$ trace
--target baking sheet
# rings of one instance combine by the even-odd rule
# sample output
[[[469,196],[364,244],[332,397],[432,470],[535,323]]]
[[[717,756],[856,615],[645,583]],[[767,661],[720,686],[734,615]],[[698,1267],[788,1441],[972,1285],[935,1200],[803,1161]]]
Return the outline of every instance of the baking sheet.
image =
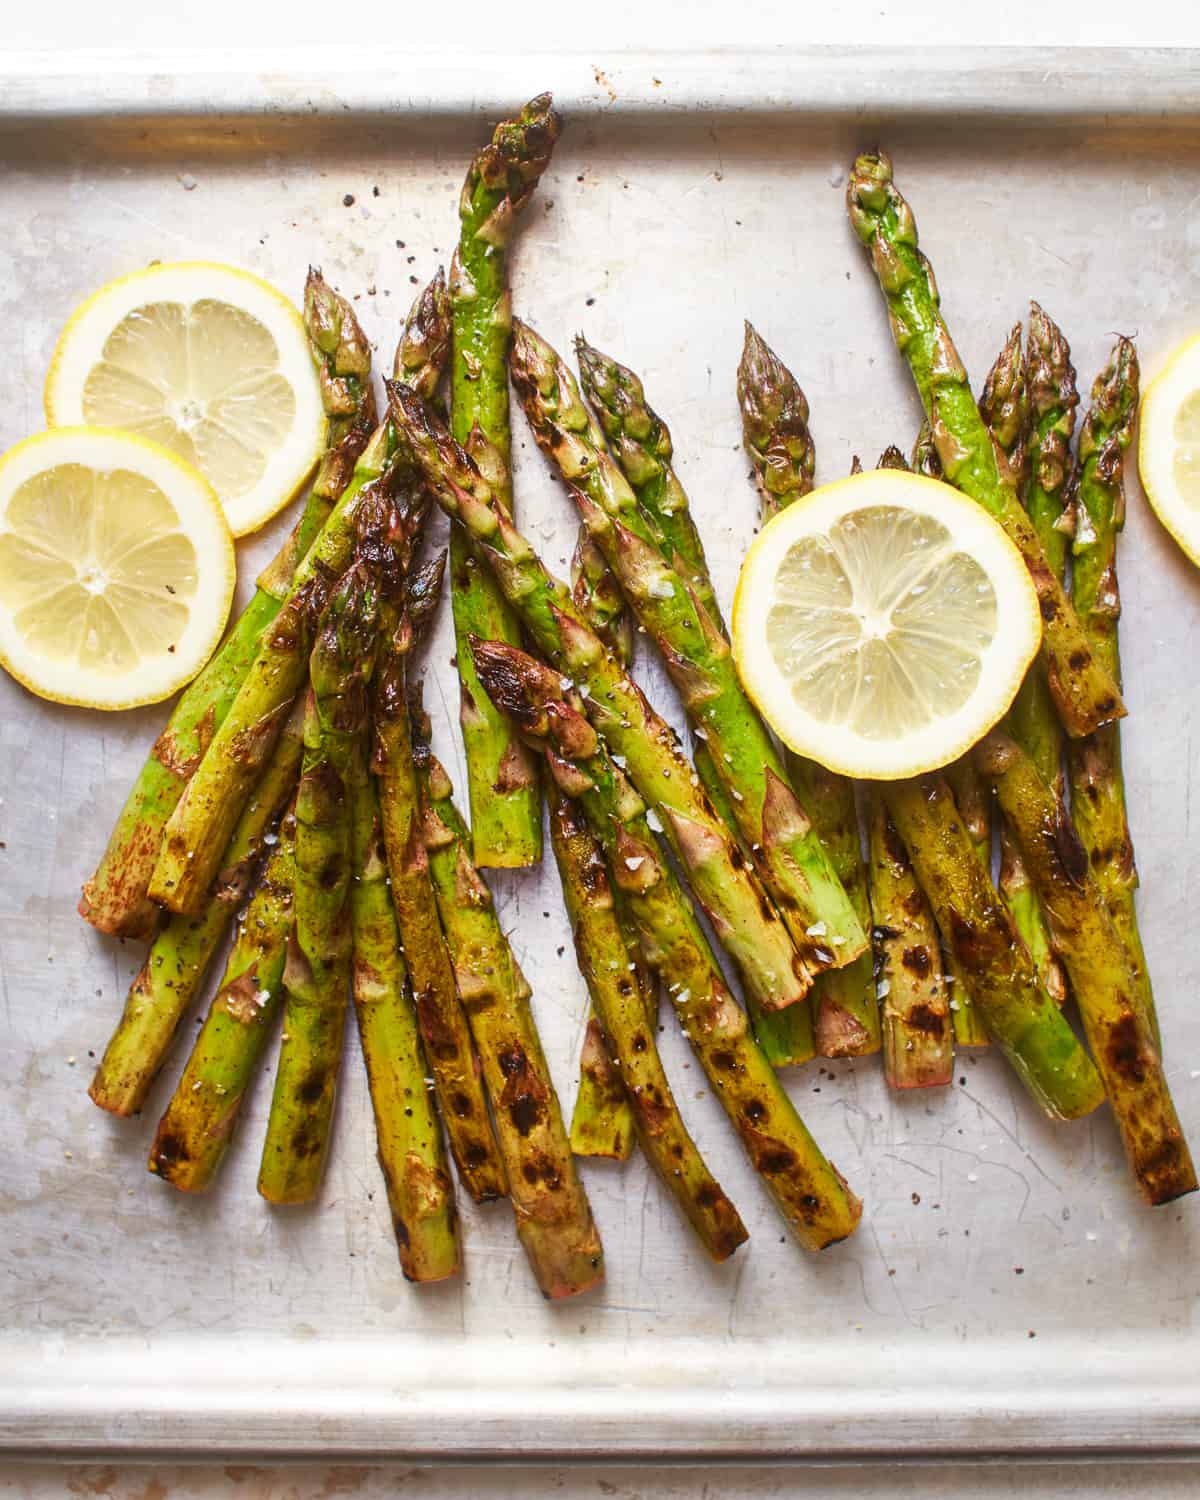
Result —
[[[355,1040],[350,1038],[336,1136],[319,1204],[272,1211],[253,1192],[271,1082],[259,1079],[219,1187],[200,1202],[178,1196],[143,1170],[152,1131],[183,1060],[178,1053],[139,1122],[102,1117],[84,1093],[141,952],[97,935],[74,915],[79,882],[91,869],[163,711],[101,717],[39,703],[0,676],[0,1136],[0,1447],[32,1451],[454,1456],[821,1456],[1196,1450],[1200,1376],[1191,1327],[1200,1237],[1194,1200],[1150,1212],[1135,1202],[1108,1117],[1055,1127],[1038,1118],[996,1056],[965,1054],[947,1091],[889,1096],[876,1059],[815,1064],[784,1076],[807,1122],[867,1204],[859,1234],[816,1259],[790,1243],[672,1027],[662,1041],[690,1128],[750,1227],[752,1242],[722,1268],[709,1265],[642,1162],[584,1164],[609,1266],[603,1290],[562,1306],[542,1303],[516,1245],[507,1206],[464,1207],[467,1268],[462,1284],[415,1290],[399,1275]],[[1195,323],[1200,291],[1200,120],[1193,54],[774,54],[476,63],[366,55],[324,76],[178,74],[136,57],[96,75],[13,74],[0,95],[0,294],[9,357],[0,364],[0,445],[41,427],[40,386],[61,321],[95,285],[156,258],[213,258],[245,265],[298,297],[309,260],[351,295],[385,366],[410,296],[453,248],[460,176],[486,119],[548,85],[567,110],[567,130],[523,228],[513,277],[516,308],[562,349],[577,329],[636,368],[665,418],[726,600],[756,514],[732,391],[743,317],[750,317],[799,375],[811,401],[820,479],[911,437],[920,416],[867,264],[845,221],[842,188],[855,149],[882,141],[913,204],[960,349],[977,382],[1032,295],[1063,324],[1086,383],[1118,330],[1137,335],[1146,375]],[[1194,900],[1200,868],[1190,831],[1199,580],[1151,517],[1134,481],[1122,561],[1131,817],[1143,882],[1142,914],[1179,1112],[1200,1141]],[[570,1108],[585,999],[552,868],[495,880],[565,1106]],[[520,518],[552,566],[566,569],[575,522],[515,416]],[[461,784],[447,610],[427,657],[437,747]],[[279,531],[239,548],[243,595]],[[656,704],[681,719],[655,663],[641,671]]]

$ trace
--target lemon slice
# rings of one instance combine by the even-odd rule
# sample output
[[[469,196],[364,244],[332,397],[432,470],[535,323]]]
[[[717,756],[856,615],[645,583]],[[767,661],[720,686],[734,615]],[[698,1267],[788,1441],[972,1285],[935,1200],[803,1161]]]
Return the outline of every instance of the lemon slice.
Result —
[[[898,779],[946,765],[975,743],[1007,710],[1040,643],[1041,621],[1035,590],[1020,554],[1000,527],[977,505],[943,483],[899,471],[881,470],[825,486],[780,512],[757,536],[742,566],[733,610],[733,647],[741,680],[766,719],[789,747],[840,773],[868,779]]]
[[[1143,489],[1160,520],[1193,562],[1200,565],[1200,336],[1179,345],[1165,369],[1146,389],[1141,406],[1138,460]]]
[[[241,536],[259,528],[297,495],[318,459],[325,433],[319,386],[302,320],[293,305],[265,281],[231,267],[195,262],[157,265],[106,284],[74,312],[59,339],[45,386],[45,408],[50,426],[93,424],[121,428],[160,442],[200,469],[218,493],[234,535]]]
[[[229,613],[236,576],[233,542],[217,497],[201,474],[164,447],[130,434],[97,428],[58,428],[26,440],[0,458],[0,664],[35,694],[54,701],[117,710],[164,699],[193,677],[214,651]]]

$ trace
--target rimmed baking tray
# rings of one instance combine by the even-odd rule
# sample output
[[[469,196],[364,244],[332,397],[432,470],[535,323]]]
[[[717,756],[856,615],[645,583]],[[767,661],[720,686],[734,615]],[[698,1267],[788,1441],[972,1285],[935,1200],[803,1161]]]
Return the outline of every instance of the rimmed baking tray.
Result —
[[[402,1282],[391,1243],[354,1043],[322,1202],[298,1213],[268,1211],[252,1188],[268,1093],[253,1094],[224,1181],[206,1201],[180,1199],[143,1170],[149,1138],[181,1060],[166,1071],[141,1122],[113,1122],[94,1111],[84,1090],[140,955],[87,929],[73,905],[162,714],[95,717],[38,703],[1,678],[0,1167],[0,1447],[13,1452],[498,1457],[767,1457],[1196,1453],[1200,1370],[1191,1328],[1200,1250],[1193,1202],[1148,1212],[1133,1199],[1108,1118],[1055,1128],[1038,1119],[994,1056],[966,1055],[943,1093],[889,1097],[875,1060],[808,1066],[787,1080],[812,1129],[867,1202],[860,1233],[816,1259],[785,1240],[678,1036],[663,1039],[690,1123],[753,1233],[726,1267],[709,1267],[642,1164],[585,1166],[610,1268],[604,1290],[569,1306],[542,1303],[517,1250],[505,1206],[466,1213],[468,1269],[461,1285],[418,1291]],[[90,288],[156,257],[240,262],[297,296],[310,260],[352,295],[385,363],[413,286],[451,253],[462,165],[488,119],[546,86],[557,93],[568,127],[522,231],[514,287],[518,309],[562,347],[577,328],[637,368],[665,417],[726,597],[756,517],[732,394],[743,317],[751,317],[800,375],[809,395],[823,478],[912,435],[919,417],[870,274],[845,222],[841,191],[855,148],[882,141],[894,154],[962,352],[977,380],[1033,295],[1065,326],[1084,382],[1099,368],[1114,330],[1137,334],[1147,372],[1196,321],[1200,295],[1200,61],[1195,54],[938,50],[467,59],[341,50],[326,68],[241,57],[235,74],[181,71],[178,58],[9,59],[0,104],[1,298],[8,337],[0,372],[0,443],[41,427],[40,387],[58,327]],[[1143,881],[1142,907],[1176,1096],[1186,1123],[1200,1127],[1195,900],[1200,868],[1190,827],[1200,581],[1152,520],[1134,482],[1122,566],[1132,818]],[[570,1102],[584,999],[551,870],[497,880],[560,1088]],[[565,567],[575,525],[517,419],[519,512],[553,566]],[[438,748],[458,767],[446,621],[428,653]],[[651,696],[677,717],[677,705],[653,662],[643,664]],[[243,581],[272,546],[265,537],[241,548]]]

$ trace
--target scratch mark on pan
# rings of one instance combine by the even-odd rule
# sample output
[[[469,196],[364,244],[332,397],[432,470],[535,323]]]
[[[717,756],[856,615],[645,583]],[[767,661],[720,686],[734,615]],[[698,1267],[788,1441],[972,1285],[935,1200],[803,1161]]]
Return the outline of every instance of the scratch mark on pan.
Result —
[[[1012,1141],[1022,1153],[1023,1157],[1031,1164],[1041,1177],[1057,1190],[1061,1191],[1061,1184],[1049,1175],[1026,1149],[1020,1140],[1004,1123],[998,1116],[967,1089],[962,1087],[959,1094],[970,1100],[977,1108],[994,1122],[1006,1137]],[[955,1149],[949,1147],[943,1149]]]

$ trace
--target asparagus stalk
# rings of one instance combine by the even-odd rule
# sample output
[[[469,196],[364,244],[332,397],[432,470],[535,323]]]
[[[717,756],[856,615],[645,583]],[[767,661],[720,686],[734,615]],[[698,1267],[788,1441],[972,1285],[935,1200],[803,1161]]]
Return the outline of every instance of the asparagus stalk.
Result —
[[[646,1010],[645,998],[631,969],[627,940],[604,854],[579,805],[555,784],[551,793],[550,816],[551,839],[558,861],[581,969],[585,974],[599,1018],[596,1022],[597,1040],[611,1066],[643,1151],[714,1261],[725,1260],[748,1236],[739,1215],[705,1164],[682,1119],[661,1062],[655,1039],[656,1018]]]
[[[293,930],[285,963],[286,1006],[283,1035],[258,1182],[259,1193],[273,1203],[309,1202],[318,1191],[328,1149],[343,1043],[352,950],[350,911],[351,837],[348,789],[363,771],[368,685],[372,669],[379,596],[370,569],[354,564],[336,585],[312,650],[304,729],[304,758],[297,803]]]
[[[999,463],[1005,463],[1019,498],[1026,495],[1031,466],[1032,411],[1020,323],[1016,324],[988,375],[979,402],[979,410],[993,441]],[[1060,1006],[1066,999],[1065,979],[1053,949],[1050,931],[1016,842],[1003,819],[999,828],[1000,862],[998,888],[1034,960],[1041,984]],[[1026,675],[1035,685],[1046,681],[1040,659]],[[959,764],[976,784],[979,774],[970,755]],[[1019,739],[1019,727],[1014,719],[1009,726]],[[1052,702],[1046,705],[1057,723]],[[990,870],[990,833],[987,856]]]
[[[1121,677],[1118,632],[1121,605],[1116,570],[1116,545],[1125,520],[1124,455],[1130,443],[1137,406],[1139,378],[1137,355],[1131,340],[1119,338],[1104,371],[1096,378],[1080,437],[1078,490],[1074,501],[1073,600],[1096,655],[1119,682]],[[1068,747],[1072,815],[1111,918],[1124,945],[1133,974],[1136,1002],[1158,1042],[1158,1024],[1147,963],[1136,917],[1135,894],[1138,880],[1127,816],[1119,727],[1113,724]]]
[[[984,506],[1004,527],[1023,555],[1040,599],[1043,621],[1042,651],[1050,687],[1067,733],[1075,738],[1086,734],[1126,713],[1115,680],[1095,654],[1057,576],[1047,562],[1035,528],[1019,502],[1008,475],[1003,472],[970,390],[969,382],[940,311],[937,290],[930,265],[917,247],[917,232],[911,209],[894,185],[891,160],[880,152],[858,156],[848,185],[847,198],[851,225],[868,249],[888,306],[894,337],[909,366],[928,417],[947,481]]]
[[[273,622],[288,591],[293,573],[339,497],[376,421],[370,378],[370,347],[348,303],[326,284],[318,271],[309,269],[303,314],[320,376],[322,399],[327,419],[325,449],[301,518],[278,555],[259,578],[255,594],[210,662],[184,690],[130,792],[97,869],[84,886],[78,912],[95,927],[111,935],[149,939],[157,928],[161,913],[147,895],[165,827],[214,733],[219,729],[256,656],[263,631]]]
[[[766,519],[811,490],[815,463],[815,447],[808,426],[808,403],[795,377],[748,322],[736,383],[746,449],[751,459]],[[871,926],[867,888],[852,781],[789,751],[786,757],[787,772],[863,928]],[[812,997],[816,1050],[823,1056],[865,1055],[880,1050],[881,1034],[870,947],[844,967],[819,977]]]
[[[548,93],[526,104],[516,117],[499,123],[491,140],[470,163],[460,199],[460,240],[450,272],[454,354],[452,366],[452,426],[456,440],[470,448],[469,437],[477,427],[497,454],[496,500],[511,514],[510,435],[506,359],[511,327],[511,294],[508,287],[509,250],[516,219],[549,164],[561,125]],[[460,528],[451,529],[452,599],[461,700],[460,719],[465,751],[473,847],[478,864],[493,867],[524,867],[540,862],[542,839],[539,790],[534,762],[479,687],[470,658],[469,635],[519,641],[519,629],[513,613],[486,568],[481,568]]]
[[[892,1088],[903,1089],[950,1084],[953,1073],[953,1034],[947,986],[942,966],[936,925],[903,845],[894,828],[878,788],[868,793],[869,882],[878,987],[881,1003],[885,1077]]]
[[[991,779],[1041,896],[1057,937],[1089,1043],[1110,1100],[1131,1169],[1143,1197],[1152,1205],[1167,1202],[1198,1188],[1195,1170],[1168,1088],[1153,1030],[1136,997],[1134,979],[1124,944],[1112,920],[1089,857],[1058,796],[1040,777],[1030,759],[1001,731],[992,731],[975,751],[982,770]]]
[[[659,528],[644,513],[581,398],[574,377],[555,351],[526,325],[516,321],[510,363],[514,384],[540,447],[551,456],[566,481],[583,519],[643,626],[654,637],[692,723],[705,731],[717,771],[728,787],[743,838],[809,975],[850,962],[868,946],[865,932],[805,812],[791,789],[781,756],[740,685],[727,640],[686,579],[670,563]]]
[[[573,926],[577,956],[591,997],[598,982],[592,972],[598,953],[615,953],[624,978],[633,973],[648,1019],[656,1025],[657,986],[642,957],[626,913],[613,907],[611,889],[594,915],[591,888],[582,880],[596,865],[582,860],[574,843],[562,835],[570,810],[561,792],[552,786],[549,791],[551,837],[565,902]],[[575,1155],[628,1159],[635,1141],[635,1120],[618,1068],[611,1055],[594,998],[590,1000],[579,1064],[580,1076],[570,1126],[570,1145]],[[572,596],[586,621],[626,667],[634,654],[631,622],[619,588],[601,554],[581,526],[572,565]],[[577,840],[588,837],[585,826],[575,819]]]
[[[626,761],[631,779],[662,818],[667,835],[720,939],[737,963],[747,988],[766,1009],[779,1009],[804,997],[808,983],[778,915],[763,903],[742,854],[704,794],[670,727],[651,708],[641,691],[583,619],[565,587],[551,576],[498,504],[480,471],[414,391],[392,386],[395,416],[424,474],[437,504],[465,527],[480,558],[490,567],[538,648],[586,693],[589,709],[611,750]]]
[[[412,587],[406,605],[397,618],[394,608],[385,609],[374,704],[374,746],[372,763],[378,782],[383,837],[398,930],[415,999],[417,1019],[453,1157],[464,1188],[476,1202],[490,1201],[507,1195],[505,1169],[490,1122],[484,1088],[467,1021],[456,989],[454,969],[441,928],[421,825],[418,782],[414,762],[407,694],[407,664],[414,636]],[[404,575],[409,559],[406,555],[387,573]]]
[[[811,1060],[817,1054],[812,1004],[791,1005],[782,1010],[767,1010],[754,993],[747,991],[745,998],[755,1040],[774,1067],[799,1066]],[[749,862],[727,786],[718,773],[710,750],[702,737],[694,737],[692,749],[693,765],[714,809]],[[765,890],[760,894],[764,905],[770,904]],[[838,975],[846,971],[829,971]],[[824,983],[821,975],[816,984]]]
[[[710,619],[724,633],[724,622],[702,541],[690,511],[687,494],[672,466],[673,446],[668,427],[646,401],[643,384],[634,372],[598,350],[581,336],[574,341],[583,391],[626,481],[636,496],[637,504],[661,554],[666,558]]]
[[[1060,579],[1065,579],[1071,520],[1068,503],[1075,483],[1071,444],[1079,398],[1069,348],[1061,331],[1036,303],[1032,303],[1025,356],[1031,415],[1026,506],[1050,566]],[[1027,676],[1009,713],[1010,731],[1031,757],[1043,779],[1061,793],[1063,734],[1046,678],[1044,663],[1037,662]]]
[[[566,701],[560,674],[507,644],[478,642],[475,655],[482,682],[532,742],[541,746],[558,785],[577,799],[606,854],[613,882],[626,896],[647,960],[657,970],[699,1063],[783,1217],[804,1247],[816,1250],[851,1235],[861,1215],[861,1204],[810,1136],[772,1068],[750,1035],[746,1017],[735,1001],[689,904],[656,842],[643,802],[617,767],[575,700]]]
[[[882,786],[889,813],[931,907],[943,939],[969,981],[971,993],[992,1036],[1042,1110],[1051,1118],[1074,1119],[1095,1109],[1104,1095],[1100,1079],[1061,1012],[1039,987],[1031,958],[976,854],[944,777],[932,775]]]
[[[603,1280],[603,1254],[599,1235],[572,1155],[559,1104],[530,1006],[531,992],[499,922],[490,890],[470,858],[468,829],[453,803],[451,782],[428,746],[427,727],[414,715],[414,748],[421,792],[422,829],[438,910],[492,1103],[497,1141],[506,1167],[517,1232],[544,1297],[558,1299],[585,1292]]]
[[[965,756],[946,769],[946,777],[954,796],[955,809],[964,820],[975,851],[990,880],[991,872],[991,839],[988,794],[970,756]],[[979,1009],[972,997],[969,977],[957,960],[949,944],[943,945],[945,977],[951,997],[950,1004],[955,1043],[959,1046],[981,1047],[989,1045],[989,1036]],[[944,475],[928,420],[921,424],[911,457],[911,470],[928,478],[943,480]]]
[[[349,483],[299,566],[271,629],[264,633],[225,719],[216,730],[166,826],[149,895],[172,911],[194,911],[211,881],[217,857],[261,767],[269,755],[289,706],[303,683],[316,627],[327,603],[332,580],[338,579],[349,565],[355,542],[355,519],[365,495],[393,495],[412,511],[426,503],[422,488],[404,461],[395,461],[395,438],[390,420],[376,428],[357,460]],[[449,316],[440,276],[417,298],[415,322],[405,329],[405,341],[415,336],[423,349],[445,348],[445,340],[436,331]],[[424,390],[431,395],[436,383],[436,365],[424,365]]]
[[[572,597],[583,619],[626,667],[632,662],[634,651],[634,630],[619,584],[608,567],[602,552],[590,537],[585,526],[581,525],[571,567]]]
[[[277,839],[261,879],[237,927],[234,943],[219,987],[171,1101],[159,1122],[149,1159],[149,1170],[183,1192],[203,1192],[212,1184],[226,1156],[245,1095],[272,1032],[282,1004],[284,966],[293,917],[295,814],[293,803],[282,818]]]
[[[223,853],[207,907],[197,916],[172,915],[163,922],[127,997],[122,1017],[108,1044],[89,1089],[90,1098],[101,1108],[120,1117],[139,1114],[182,1021],[201,987],[207,971],[251,885],[264,848],[264,840],[295,789],[302,751],[301,715],[294,712],[282,733],[274,755],[246,804]]]
[[[812,490],[815,470],[815,448],[809,427],[809,407],[806,397],[791,372],[747,320],[745,324],[743,351],[737,374],[737,396],[741,412],[745,448],[751,460],[753,475],[759,490],[764,521]]]
[[[403,1274],[412,1282],[438,1281],[457,1274],[461,1261],[457,1208],[434,1096],[426,1082],[426,1063],[389,890],[378,792],[363,760],[358,760],[349,790],[353,879],[350,894],[353,940],[352,994],[375,1120],[377,1149]]]

